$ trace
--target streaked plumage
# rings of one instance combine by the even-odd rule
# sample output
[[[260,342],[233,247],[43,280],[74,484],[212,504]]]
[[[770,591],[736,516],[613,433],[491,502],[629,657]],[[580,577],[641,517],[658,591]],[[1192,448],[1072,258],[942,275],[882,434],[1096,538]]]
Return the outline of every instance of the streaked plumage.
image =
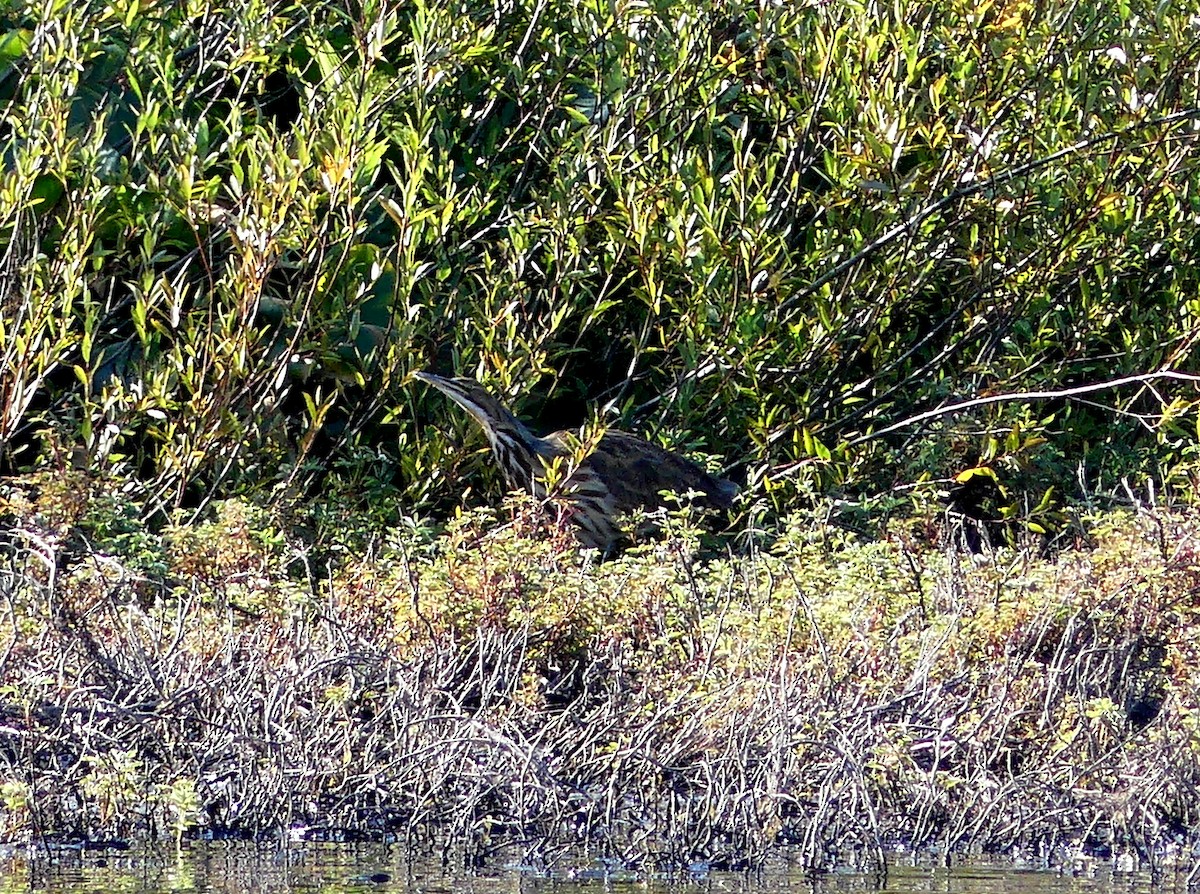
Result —
[[[579,436],[562,430],[539,438],[475,380],[467,378],[447,378],[419,372],[416,377],[438,389],[469,412],[482,427],[510,487],[525,490],[540,498],[546,497],[545,472],[558,461],[560,473],[566,476],[554,493],[569,504],[581,543],[610,552],[622,539],[619,517],[643,509],[654,509],[662,504],[661,491],[702,493],[698,501],[715,508],[729,509],[738,489],[732,482],[709,474],[692,461],[629,434],[606,429],[592,449],[585,451],[576,468],[570,468],[580,446]]]

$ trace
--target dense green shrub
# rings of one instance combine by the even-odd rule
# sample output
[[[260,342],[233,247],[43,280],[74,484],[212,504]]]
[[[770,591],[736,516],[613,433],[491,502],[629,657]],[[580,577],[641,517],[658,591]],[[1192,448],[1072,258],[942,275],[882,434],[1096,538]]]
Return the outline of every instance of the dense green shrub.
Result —
[[[1106,488],[1128,473],[1174,476],[1197,438],[1192,384],[1164,378],[1068,397],[1054,394],[1120,377],[1196,366],[1198,48],[1185,6],[907,0],[901,3],[560,2],[279,3],[232,0],[216,4],[24,3],[0,13],[3,174],[0,184],[0,446],[7,471],[34,465],[50,428],[91,465],[146,482],[149,513],[256,486],[297,494],[323,478],[333,493],[360,501],[400,493],[409,508],[458,499],[460,468],[442,406],[407,384],[416,367],[476,374],[547,427],[582,422],[585,408],[674,444],[716,454],[778,507],[815,490],[858,497],[984,465],[1004,480],[1011,515],[1024,492]],[[996,399],[887,430],[913,416],[976,397]]]

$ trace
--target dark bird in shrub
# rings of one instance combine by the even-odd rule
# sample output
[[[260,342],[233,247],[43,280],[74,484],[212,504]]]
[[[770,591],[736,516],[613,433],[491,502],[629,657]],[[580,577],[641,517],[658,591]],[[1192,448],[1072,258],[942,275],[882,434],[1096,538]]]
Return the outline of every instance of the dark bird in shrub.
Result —
[[[523,489],[540,499],[548,497],[547,478],[554,482],[548,495],[566,503],[580,542],[610,554],[622,541],[621,517],[642,510],[652,510],[664,504],[663,492],[694,496],[698,504],[716,509],[729,509],[738,490],[733,482],[710,474],[692,461],[632,435],[614,430],[605,430],[594,443],[584,443],[577,434],[561,430],[539,438],[475,380],[468,378],[447,378],[419,372],[415,377],[435,387],[469,412],[484,431],[510,489]]]

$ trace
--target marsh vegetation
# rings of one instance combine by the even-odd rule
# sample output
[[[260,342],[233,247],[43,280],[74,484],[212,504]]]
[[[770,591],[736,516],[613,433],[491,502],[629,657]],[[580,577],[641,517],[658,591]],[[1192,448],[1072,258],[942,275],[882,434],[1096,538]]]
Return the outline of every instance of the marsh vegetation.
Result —
[[[582,842],[636,865],[751,865],[775,844],[793,844],[810,867],[877,860],[892,845],[1128,853],[1154,866],[1191,854],[1197,836],[1196,515],[1200,39],[1186,5],[958,0],[766,4],[700,0],[130,3],[8,3],[0,26],[0,839],[255,834],[298,826],[485,855],[503,839],[542,859]],[[610,563],[578,550],[554,512],[510,500],[476,430],[411,382],[417,370],[475,375],[537,430],[613,424],[695,458],[739,484],[743,495],[726,531],[704,536],[688,513]]]

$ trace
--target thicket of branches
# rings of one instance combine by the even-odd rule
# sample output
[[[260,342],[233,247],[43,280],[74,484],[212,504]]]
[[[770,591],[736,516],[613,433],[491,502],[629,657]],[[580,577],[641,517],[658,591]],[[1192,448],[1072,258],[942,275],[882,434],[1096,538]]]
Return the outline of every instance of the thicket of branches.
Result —
[[[1123,847],[1158,866],[1194,847],[1198,780],[1195,519],[1163,510],[1071,529],[1078,552],[999,551],[977,565],[938,550],[952,539],[879,511],[872,545],[790,511],[809,505],[886,510],[957,483],[957,509],[1042,531],[1066,527],[1061,493],[1142,496],[1135,479],[1190,486],[1195,469],[1199,222],[1200,38],[1186,5],[1012,0],[791,3],[563,0],[147,3],[8,3],[0,13],[0,741],[0,838],[278,829],[300,822],[487,851],[503,832],[540,859],[581,841],[640,865],[740,864],[785,841],[817,868],[857,854],[870,863],[890,844],[1043,848],[1058,855]],[[470,423],[410,380],[418,368],[476,374],[540,428],[582,423],[589,412],[687,451],[716,454],[748,493],[739,558],[698,562],[686,531],[594,568],[561,531],[512,530],[469,516],[437,540],[416,520],[460,502],[465,481],[499,483],[489,463],[463,447]],[[525,529],[548,522],[519,509]]]
[[[813,490],[856,497],[986,464],[1018,493],[1106,488],[1126,474],[1187,475],[1197,419],[1193,385],[1168,378],[1055,400],[1054,392],[1129,375],[1196,368],[1197,121],[1200,44],[1185,6],[1148,3],[914,2],[895,3],[581,2],[274,3],[240,0],[205,5],[124,3],[12,4],[0,16],[0,96],[4,152],[0,209],[0,464],[13,472],[54,450],[146,485],[148,515],[248,487],[307,488],[324,476],[326,491],[360,498],[399,493],[410,508],[457,500],[458,485],[460,451],[407,375],[416,367],[476,374],[547,427],[582,422],[586,407],[673,444],[714,453],[777,507]],[[1012,393],[1038,396],[988,403],[875,435],[906,418],[967,399]]]
[[[1090,546],[1048,562],[1020,552],[990,564],[919,548],[912,532],[897,529],[889,542],[859,542],[839,530],[797,519],[776,549],[728,561],[698,561],[693,530],[673,524],[665,540],[594,568],[580,562],[570,532],[544,524],[535,504],[518,506],[507,526],[484,514],[465,517],[437,541],[401,532],[375,545],[371,558],[307,578],[304,553],[268,528],[261,512],[233,502],[211,523],[152,535],[131,525],[126,556],[80,549],[79,541],[23,528],[0,537],[0,841],[226,834],[390,841],[475,862],[516,845],[525,864],[561,866],[581,849],[639,870],[753,866],[772,848],[786,844],[808,869],[881,865],[891,848],[1021,852],[1060,866],[1119,855],[1144,868],[1186,870],[1194,861],[1200,799],[1200,683],[1196,636],[1200,524],[1194,514],[1157,510],[1098,519]],[[76,505],[81,530],[112,520],[119,503],[96,493]]]

